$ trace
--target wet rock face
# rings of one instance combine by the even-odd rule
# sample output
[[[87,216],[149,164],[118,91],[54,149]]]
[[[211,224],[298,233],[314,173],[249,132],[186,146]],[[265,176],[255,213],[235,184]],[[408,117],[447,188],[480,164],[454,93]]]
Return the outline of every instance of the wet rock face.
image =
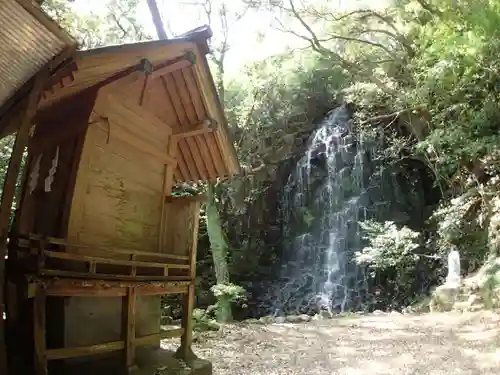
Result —
[[[349,111],[344,107],[339,107],[330,113],[310,139],[307,150],[290,175],[282,190],[281,213],[283,252],[281,259],[282,268],[278,278],[261,297],[269,302],[267,312],[273,314],[278,310],[287,315],[314,314],[323,310],[331,314],[347,311],[370,310],[374,306],[375,297],[372,293],[369,279],[362,268],[353,262],[355,252],[365,246],[358,222],[371,218],[406,222],[410,216],[404,211],[405,202],[404,193],[399,189],[392,171],[380,164],[377,155],[380,151],[378,141],[365,139],[353,132]]]

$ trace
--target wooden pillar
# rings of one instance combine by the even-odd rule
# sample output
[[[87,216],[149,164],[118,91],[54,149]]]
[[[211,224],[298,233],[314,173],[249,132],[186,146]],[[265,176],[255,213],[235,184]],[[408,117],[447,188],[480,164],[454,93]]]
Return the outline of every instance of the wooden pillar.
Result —
[[[171,196],[172,192],[174,172],[174,166],[165,164],[164,171],[163,190],[161,206],[161,213],[159,231],[159,235],[158,252],[164,252],[166,230],[165,225],[166,221],[165,202],[167,196]],[[174,159],[178,158],[177,157],[177,147],[178,143],[176,137],[170,136],[169,143],[167,149],[167,154]]]
[[[127,295],[123,299],[123,308],[122,306],[123,320],[122,331],[123,335],[125,354],[125,365],[128,372],[135,364],[135,342],[136,320],[136,292],[135,287],[129,287],[127,291]]]
[[[33,303],[33,315],[34,347],[34,359],[35,375],[48,375],[46,348],[46,292],[44,287],[42,284],[38,284],[36,290]]]
[[[200,202],[197,201],[192,203],[193,217],[194,222],[193,223],[190,254],[190,270],[189,268],[190,283],[187,294],[183,295],[182,327],[184,330],[181,339],[181,345],[177,351],[176,356],[181,358],[187,362],[197,359],[191,348],[193,337],[193,321],[192,316],[195,303],[195,287],[196,267],[197,245],[198,240],[199,220]]]
[[[5,256],[7,253],[7,242],[9,231],[11,210],[15,192],[16,182],[20,171],[22,158],[25,148],[28,142],[33,117],[36,113],[37,108],[44,85],[49,76],[49,68],[44,69],[34,77],[34,85],[28,97],[26,108],[19,127],[17,133],[4,183],[0,209],[0,374],[8,375],[5,335],[5,330],[3,316],[5,312],[5,298],[4,294],[5,282]]]

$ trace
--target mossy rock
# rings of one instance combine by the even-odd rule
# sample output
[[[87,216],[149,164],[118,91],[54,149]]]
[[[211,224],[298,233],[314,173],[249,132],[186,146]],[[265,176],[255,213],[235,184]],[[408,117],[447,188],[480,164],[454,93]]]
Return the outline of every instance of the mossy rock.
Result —
[[[270,316],[266,316],[259,318],[258,322],[261,324],[271,324],[275,323],[275,317],[268,315]]]
[[[455,285],[442,285],[436,288],[432,295],[430,300],[429,307],[431,312],[441,312],[452,311],[456,302],[458,302],[457,298],[460,294],[461,287],[459,283]]]
[[[500,307],[500,258],[491,258],[484,264],[475,276],[465,281],[469,288],[473,288],[477,289],[477,293],[481,295],[485,308],[495,308]]]

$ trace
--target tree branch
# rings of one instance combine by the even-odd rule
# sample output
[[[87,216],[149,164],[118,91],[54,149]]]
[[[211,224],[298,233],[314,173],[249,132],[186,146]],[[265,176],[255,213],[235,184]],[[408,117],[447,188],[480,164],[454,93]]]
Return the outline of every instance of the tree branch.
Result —
[[[442,12],[438,9],[434,7],[426,1],[424,0],[416,0],[423,9],[427,11],[433,15],[440,17],[442,16]]]
[[[128,37],[128,31],[125,29],[116,15],[110,7],[108,7],[110,17],[111,17],[117,26],[122,32],[122,38],[125,38],[127,35]]]
[[[414,110],[421,109],[425,108],[425,105],[421,105],[413,107],[412,107],[397,111],[393,113],[376,116],[367,119],[360,122],[360,126],[371,122],[384,120],[389,119],[394,120],[398,118],[399,116],[403,114]]]

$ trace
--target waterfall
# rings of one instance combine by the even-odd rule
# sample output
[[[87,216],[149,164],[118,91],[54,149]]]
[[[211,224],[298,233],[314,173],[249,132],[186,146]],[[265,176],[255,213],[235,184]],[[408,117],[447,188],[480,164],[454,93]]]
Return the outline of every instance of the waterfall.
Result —
[[[312,136],[305,155],[299,160],[284,189],[283,200],[283,213],[285,248],[283,267],[281,278],[282,283],[273,291],[276,311],[288,313],[306,313],[323,309],[332,312],[339,312],[363,308],[369,298],[367,278],[363,269],[354,263],[354,253],[362,247],[359,222],[367,218],[370,201],[368,186],[373,167],[369,159],[373,153],[370,143],[353,134],[348,110],[342,106],[330,112]]]

